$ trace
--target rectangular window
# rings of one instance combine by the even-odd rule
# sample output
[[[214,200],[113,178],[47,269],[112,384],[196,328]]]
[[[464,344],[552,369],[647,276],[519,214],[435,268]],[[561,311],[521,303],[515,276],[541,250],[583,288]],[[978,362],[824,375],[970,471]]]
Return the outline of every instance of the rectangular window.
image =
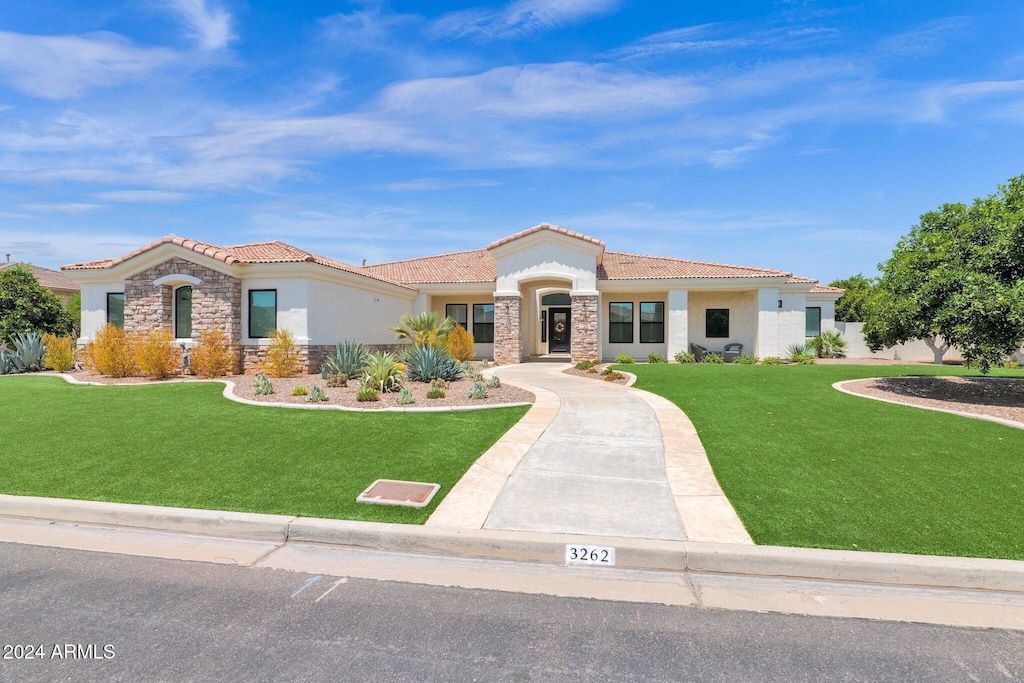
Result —
[[[446,304],[446,316],[452,318],[457,323],[465,329],[468,329],[468,304]]]
[[[269,290],[249,290],[249,338],[267,338],[277,329],[277,289]]]
[[[815,337],[821,334],[821,307],[806,307],[806,337]]]
[[[729,338],[729,309],[706,309],[706,338]]]
[[[494,343],[494,304],[473,304],[473,332],[474,342],[479,343]]]
[[[108,324],[112,324],[119,329],[123,329],[124,325],[124,293],[107,293],[107,304],[106,319]]]
[[[633,343],[633,302],[613,302],[609,304],[609,343]]]
[[[189,339],[192,335],[192,288],[189,286],[183,286],[175,289],[174,302],[175,338],[182,339]]]
[[[664,343],[664,302],[640,302],[640,343]]]

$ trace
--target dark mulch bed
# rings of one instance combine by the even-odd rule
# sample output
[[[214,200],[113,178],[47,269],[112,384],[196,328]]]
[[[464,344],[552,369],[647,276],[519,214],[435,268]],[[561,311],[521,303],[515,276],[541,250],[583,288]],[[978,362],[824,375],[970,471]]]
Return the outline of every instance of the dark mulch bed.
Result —
[[[889,399],[909,404],[940,408],[996,417],[1024,423],[1024,378],[972,377],[889,377],[845,383],[844,387],[858,394]]]

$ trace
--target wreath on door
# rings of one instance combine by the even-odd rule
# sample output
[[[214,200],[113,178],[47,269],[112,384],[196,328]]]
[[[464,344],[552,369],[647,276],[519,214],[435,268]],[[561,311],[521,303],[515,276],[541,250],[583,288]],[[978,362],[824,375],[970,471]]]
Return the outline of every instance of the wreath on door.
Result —
[[[565,330],[565,323],[562,321],[558,321],[554,327],[554,331],[559,334],[563,333]]]

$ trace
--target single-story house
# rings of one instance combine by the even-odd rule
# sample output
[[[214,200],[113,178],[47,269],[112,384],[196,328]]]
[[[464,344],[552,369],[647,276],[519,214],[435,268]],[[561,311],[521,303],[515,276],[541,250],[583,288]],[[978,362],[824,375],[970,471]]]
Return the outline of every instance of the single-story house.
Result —
[[[324,356],[342,339],[355,339],[372,346],[393,347],[396,341],[389,329],[403,314],[431,311],[450,316],[473,333],[477,355],[506,365],[541,357],[562,357],[576,361],[628,353],[643,361],[651,351],[669,358],[695,344],[720,352],[727,343],[742,343],[744,352],[762,356],[784,356],[790,344],[801,344],[820,331],[834,329],[834,304],[844,291],[783,271],[609,251],[602,240],[545,223],[496,241],[482,249],[362,266],[350,265],[276,241],[223,247],[171,235],[123,256],[65,266],[63,270],[82,286],[82,345],[107,322],[135,331],[168,326],[186,346],[204,330],[220,326],[240,345],[244,370],[256,370],[274,329],[285,328],[294,334],[310,371],[317,371]]]
[[[10,254],[6,254],[6,261],[0,264],[0,272],[20,265],[28,268],[33,274],[41,286],[51,291],[60,298],[63,304],[67,304],[68,300],[80,291],[79,285],[73,280],[59,271],[10,260]]]

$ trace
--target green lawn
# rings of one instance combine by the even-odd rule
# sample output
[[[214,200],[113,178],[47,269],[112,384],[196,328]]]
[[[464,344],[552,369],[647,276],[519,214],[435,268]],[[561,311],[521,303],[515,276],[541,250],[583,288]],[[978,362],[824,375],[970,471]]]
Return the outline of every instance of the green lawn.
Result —
[[[830,387],[835,381],[885,375],[938,374],[978,374],[960,368],[928,366],[792,366],[636,365],[619,368],[638,374],[637,387],[665,396],[683,409],[695,424],[719,481],[756,543],[761,544],[1019,559],[1024,559],[1024,431],[988,422],[849,396]],[[1024,378],[1022,371],[992,371],[996,374]]]
[[[0,493],[404,523],[422,523],[473,462],[528,410],[524,407],[455,413],[379,414],[285,409],[244,405],[223,398],[221,383],[126,387],[72,386],[57,378],[22,376],[0,378]],[[430,507],[421,510],[355,503],[356,496],[377,477],[440,483],[442,488]]]

